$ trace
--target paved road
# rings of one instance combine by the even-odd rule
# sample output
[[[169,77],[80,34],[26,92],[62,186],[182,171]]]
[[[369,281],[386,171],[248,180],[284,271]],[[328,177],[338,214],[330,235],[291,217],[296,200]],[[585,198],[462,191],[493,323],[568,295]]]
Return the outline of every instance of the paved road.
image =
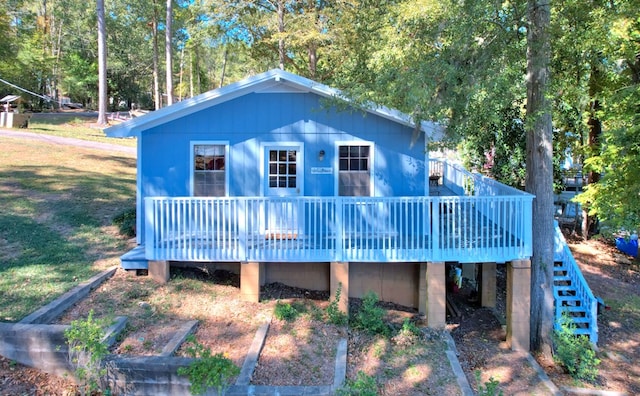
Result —
[[[78,139],[55,136],[7,129],[0,129],[0,137],[5,137],[23,139],[29,139],[45,141],[50,143],[62,145],[70,145],[100,150],[122,152],[135,156],[137,151],[135,147],[130,147],[114,144],[90,141]]]

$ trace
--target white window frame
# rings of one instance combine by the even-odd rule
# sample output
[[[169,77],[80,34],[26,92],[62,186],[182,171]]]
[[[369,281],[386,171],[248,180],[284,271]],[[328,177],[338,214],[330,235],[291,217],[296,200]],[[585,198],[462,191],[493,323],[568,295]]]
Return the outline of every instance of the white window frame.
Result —
[[[370,194],[371,197],[375,196],[374,174],[375,164],[375,144],[373,141],[353,140],[346,141],[335,141],[334,170],[335,168],[334,177],[334,195],[339,196],[340,159],[339,154],[340,156],[339,150],[340,146],[369,146],[369,152]]]
[[[195,182],[194,177],[195,171],[194,167],[195,161],[195,155],[194,153],[196,145],[211,145],[224,146],[225,160],[225,167],[224,171],[225,175],[225,193],[224,197],[229,197],[229,179],[230,157],[230,148],[229,141],[215,141],[203,140],[201,141],[190,141],[190,154],[189,173],[190,183],[189,182],[190,189],[190,196],[195,196]]]

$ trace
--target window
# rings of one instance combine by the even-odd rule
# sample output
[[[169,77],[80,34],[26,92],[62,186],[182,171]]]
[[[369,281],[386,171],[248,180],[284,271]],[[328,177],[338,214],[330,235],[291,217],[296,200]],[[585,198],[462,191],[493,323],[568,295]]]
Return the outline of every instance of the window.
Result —
[[[193,144],[194,171],[193,180],[193,196],[226,196],[226,165],[227,159],[226,150],[226,146],[222,144]]]
[[[339,169],[338,191],[340,196],[371,196],[371,179],[370,175],[371,161],[371,145],[338,145]]]
[[[268,150],[268,156],[269,154],[268,166],[269,188],[296,188],[297,180],[297,150]]]

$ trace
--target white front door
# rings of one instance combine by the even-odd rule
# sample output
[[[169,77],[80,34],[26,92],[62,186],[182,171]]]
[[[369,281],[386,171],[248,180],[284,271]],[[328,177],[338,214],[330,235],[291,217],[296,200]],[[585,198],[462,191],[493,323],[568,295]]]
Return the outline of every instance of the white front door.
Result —
[[[303,177],[302,151],[300,145],[283,146],[266,146],[264,155],[265,161],[265,196],[297,196],[302,195]]]
[[[289,239],[294,238],[303,233],[304,226],[301,222],[304,217],[300,211],[304,206],[293,197],[303,196],[303,153],[302,144],[279,144],[264,146],[265,196],[270,197],[282,197],[282,199],[271,200],[265,209],[267,236],[276,239],[284,238]]]

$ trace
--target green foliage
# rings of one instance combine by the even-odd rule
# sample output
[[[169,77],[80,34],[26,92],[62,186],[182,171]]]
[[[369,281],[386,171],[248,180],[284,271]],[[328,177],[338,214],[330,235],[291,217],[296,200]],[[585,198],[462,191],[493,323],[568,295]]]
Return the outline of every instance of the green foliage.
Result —
[[[80,382],[80,389],[83,394],[90,394],[95,391],[100,389],[100,380],[106,374],[106,370],[103,366],[102,362],[108,351],[107,345],[103,342],[105,335],[103,328],[104,324],[104,320],[94,320],[94,313],[92,309],[85,320],[77,320],[72,322],[70,327],[64,333],[69,349],[69,357],[70,361],[76,368],[75,373],[77,378]]]
[[[358,371],[355,379],[351,380],[347,380],[345,385],[336,391],[336,396],[376,396],[378,393],[378,389],[375,378],[366,374],[362,371]]]
[[[475,376],[476,382],[478,385],[478,389],[477,396],[502,396],[503,394],[502,390],[498,390],[499,382],[492,377],[486,382],[482,386],[481,381],[481,374],[480,370],[475,370]]]
[[[132,237],[136,235],[136,209],[132,208],[124,211],[119,214],[113,218],[113,224],[119,228],[120,233],[127,236]]]
[[[401,329],[400,332],[403,333],[412,334],[416,336],[418,336],[421,334],[421,330],[417,327],[415,323],[410,321],[408,318],[405,318]]]
[[[277,319],[280,320],[292,321],[296,319],[300,313],[295,307],[288,303],[284,303],[280,301],[277,301],[274,311],[274,314]]]
[[[348,318],[346,314],[340,310],[338,306],[341,297],[342,287],[342,283],[339,283],[335,293],[334,299],[330,302],[326,309],[326,313],[328,322],[337,325],[341,326],[347,324]]]
[[[186,340],[187,346],[186,351],[187,355],[195,359],[189,366],[178,368],[178,375],[187,376],[191,382],[190,391],[194,394],[202,394],[211,388],[215,388],[219,395],[223,395],[227,388],[230,386],[232,378],[236,376],[240,373],[240,369],[228,358],[223,353],[211,354],[211,350],[196,341],[195,336],[191,335]]]
[[[600,361],[597,357],[592,345],[587,336],[575,334],[575,325],[566,314],[562,315],[560,328],[554,331],[553,338],[555,345],[555,351],[554,360],[559,364],[563,366],[571,376],[577,379],[593,382],[597,377]]]
[[[390,327],[385,323],[384,319],[386,312],[385,310],[377,305],[379,300],[375,292],[367,292],[363,298],[363,302],[362,306],[353,319],[353,324],[355,328],[361,329],[371,334],[377,334],[387,336],[390,334]]]

